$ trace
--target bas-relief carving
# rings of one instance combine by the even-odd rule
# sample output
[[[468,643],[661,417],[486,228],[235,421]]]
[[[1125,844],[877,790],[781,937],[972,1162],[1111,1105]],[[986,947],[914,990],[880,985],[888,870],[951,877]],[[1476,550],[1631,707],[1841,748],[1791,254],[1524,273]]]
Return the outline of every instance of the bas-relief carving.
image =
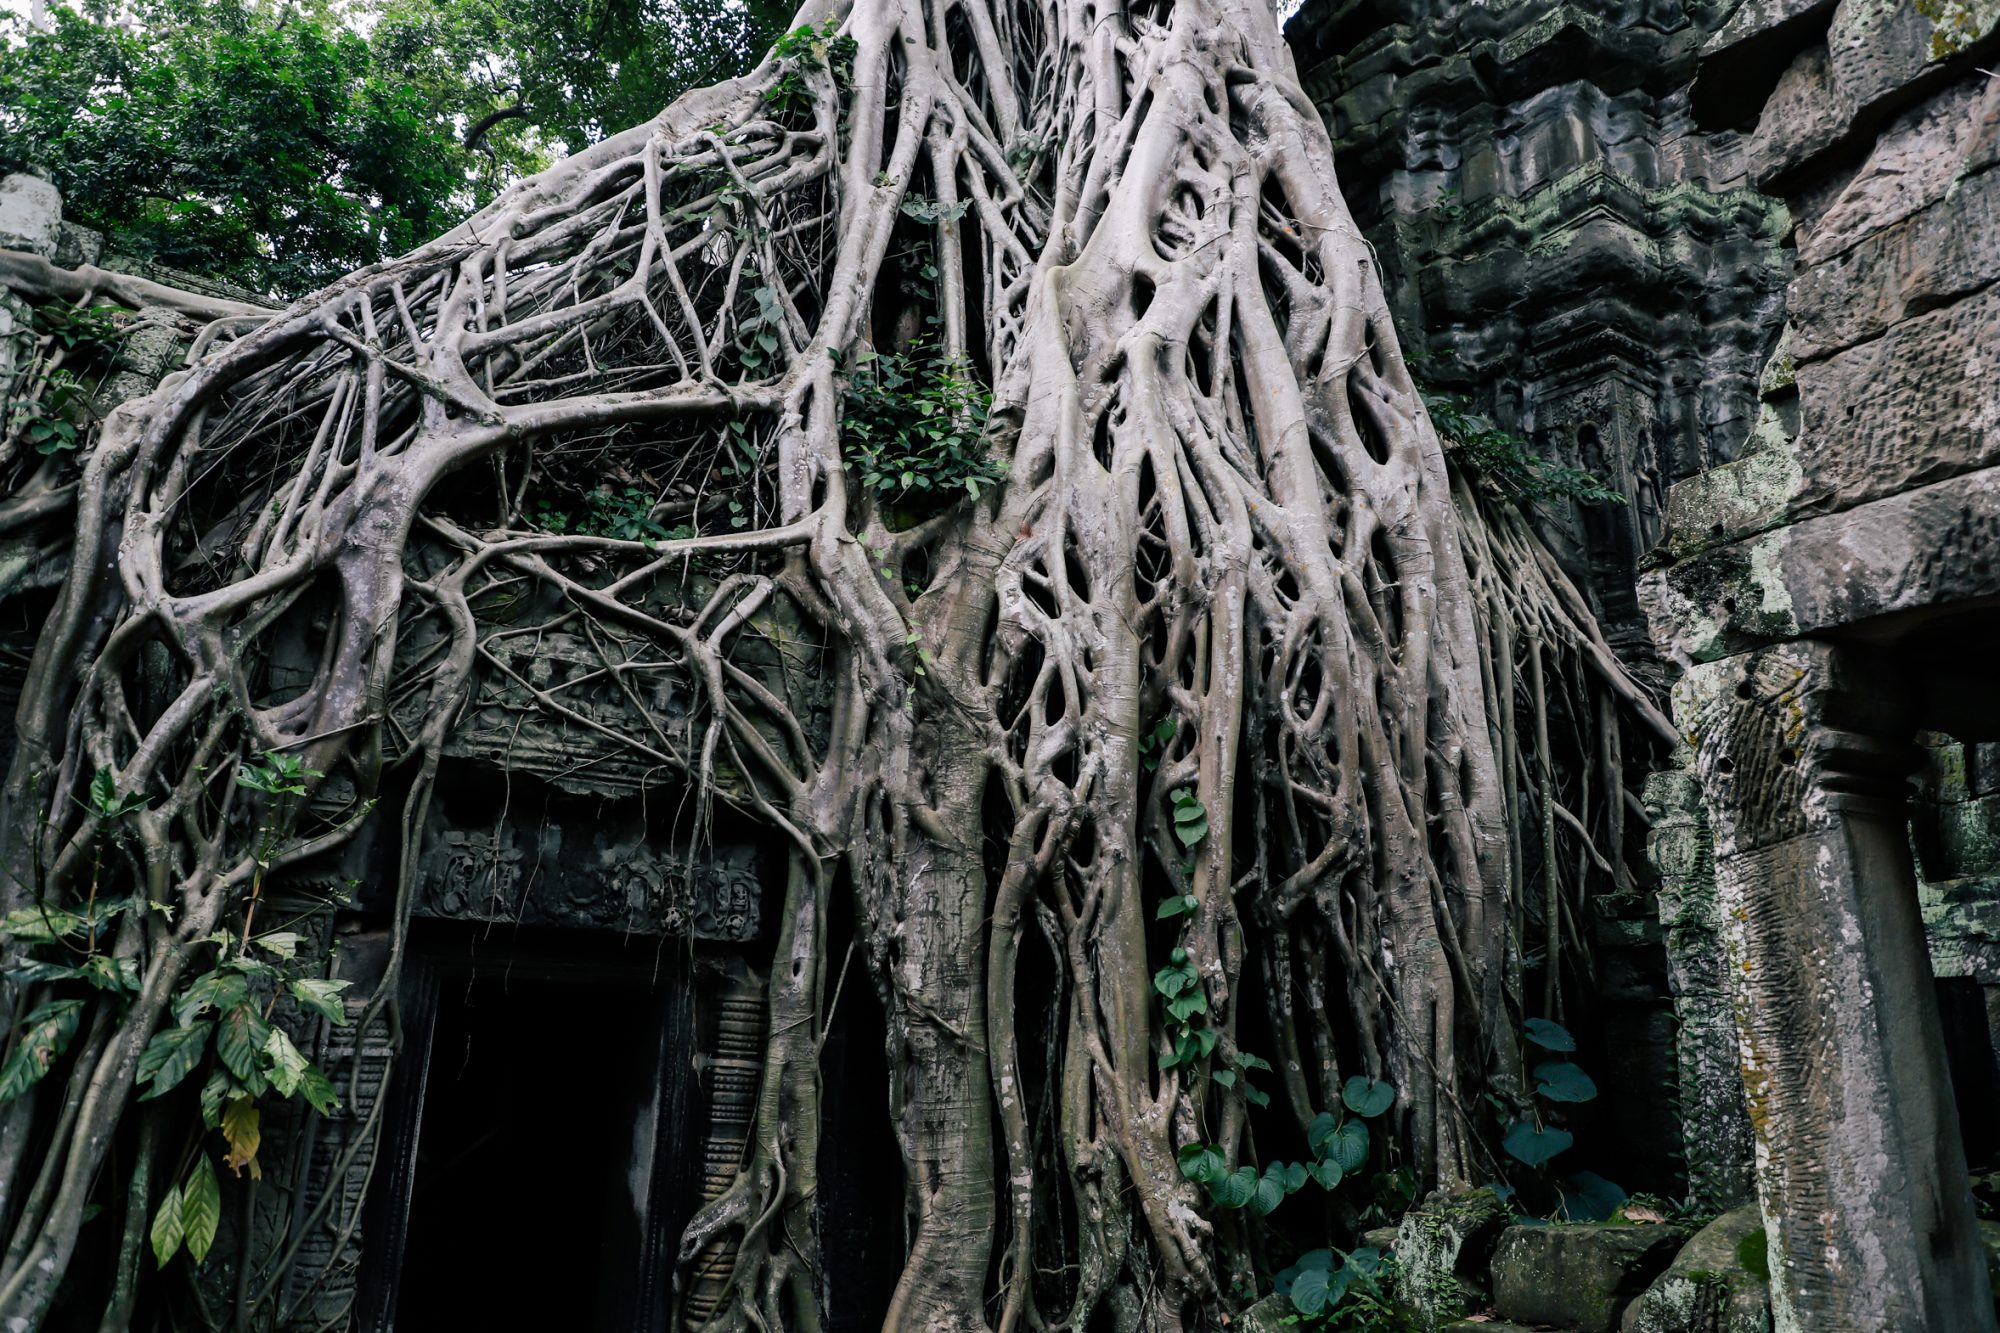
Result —
[[[416,913],[430,918],[598,929],[739,941],[753,939],[759,930],[761,889],[755,849],[722,846],[698,858],[660,852],[641,843],[602,842],[586,828],[553,823],[526,830],[505,817],[490,829],[439,828],[424,874]]]

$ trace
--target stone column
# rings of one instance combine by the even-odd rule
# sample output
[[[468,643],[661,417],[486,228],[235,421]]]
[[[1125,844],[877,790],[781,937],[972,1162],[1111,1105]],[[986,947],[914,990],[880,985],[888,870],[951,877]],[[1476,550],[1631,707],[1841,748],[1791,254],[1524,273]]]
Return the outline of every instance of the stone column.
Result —
[[[1677,690],[1676,710],[1692,737],[1714,827],[1718,895],[1732,937],[1740,1057],[1756,1148],[1757,1189],[1769,1234],[1775,1333],[1993,1333],[1994,1312],[1948,1077],[1910,850],[1904,780],[1915,756],[1898,689],[1855,650],[1822,642],[1796,641],[1691,668]]]
[[[1691,751],[1682,746],[1668,766],[1649,775],[1644,791],[1649,828],[1648,855],[1659,877],[1657,908],[1665,934],[1669,981],[1676,1017],[1677,1101],[1688,1196],[1700,1207],[1721,1213],[1751,1197],[1752,1136],[1737,1059],[1738,1046],[1724,918],[1716,890],[1712,834]]]

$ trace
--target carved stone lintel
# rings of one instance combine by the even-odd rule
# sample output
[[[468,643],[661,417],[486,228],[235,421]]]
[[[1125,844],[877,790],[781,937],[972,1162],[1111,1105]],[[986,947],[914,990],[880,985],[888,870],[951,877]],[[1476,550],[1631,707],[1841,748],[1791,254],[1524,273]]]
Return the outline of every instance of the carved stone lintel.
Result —
[[[1779,1333],[1812,1329],[1992,1330],[1993,1306],[1946,1065],[1910,850],[1903,781],[1915,754],[1899,691],[1855,650],[1824,643],[1796,642],[1692,668],[1676,691],[1677,713],[1692,737],[1714,827],[1718,891],[1736,967],[1737,1032],[1750,1117],[1756,1136],[1758,1194],[1770,1235],[1774,1321]]]
[[[741,942],[755,937],[760,926],[761,892],[756,849],[744,846],[717,847],[699,858],[659,850],[638,834],[545,821],[530,829],[503,817],[487,828],[438,827],[432,842],[435,851],[423,879],[416,913],[433,918],[667,934]]]

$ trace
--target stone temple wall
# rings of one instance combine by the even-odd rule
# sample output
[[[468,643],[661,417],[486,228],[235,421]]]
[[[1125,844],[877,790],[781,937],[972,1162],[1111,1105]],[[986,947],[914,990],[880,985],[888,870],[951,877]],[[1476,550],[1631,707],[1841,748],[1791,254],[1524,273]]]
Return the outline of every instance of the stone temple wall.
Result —
[[[1362,0],[1351,4],[1309,3],[1288,26],[1306,88],[1329,122],[1345,194],[1381,262],[1403,342],[1428,385],[1465,394],[1497,423],[1533,441],[1543,455],[1590,471],[1627,499],[1626,505],[1545,506],[1538,525],[1576,579],[1589,590],[1608,639],[1643,670],[1652,651],[1633,592],[1641,556],[1660,539],[1666,486],[1736,456],[1757,411],[1756,378],[1778,329],[1788,262],[1784,205],[1749,186],[1745,137],[1731,127],[1712,132],[1694,124],[1689,103],[1698,50],[1729,13],[1729,0],[1511,0],[1493,5],[1430,0]]]

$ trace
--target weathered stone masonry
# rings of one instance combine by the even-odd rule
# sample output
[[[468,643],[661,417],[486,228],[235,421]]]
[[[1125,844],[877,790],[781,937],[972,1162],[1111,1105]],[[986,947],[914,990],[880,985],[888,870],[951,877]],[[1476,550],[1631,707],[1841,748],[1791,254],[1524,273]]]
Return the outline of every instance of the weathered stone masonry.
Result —
[[[1759,424],[1739,460],[1676,486],[1669,497],[1670,546],[1643,590],[1660,647],[1685,669],[1675,697],[1714,832],[1717,891],[1729,929],[1742,1068],[1756,1135],[1756,1181],[1770,1239],[1776,1329],[1984,1330],[1995,1327],[1939,1020],[1931,955],[1952,956],[1953,923],[1977,919],[1951,854],[1964,839],[1932,836],[1929,941],[1912,853],[1908,782],[1920,729],[1975,747],[1999,738],[1991,664],[2000,536],[2000,396],[1994,391],[2000,86],[1977,67],[1991,62],[1990,13],[1946,42],[1909,6],[1842,2],[1746,4],[1705,47],[1691,103],[1698,122],[1743,129],[1753,184],[1786,199],[1797,223],[1786,338],[1766,374]],[[1946,774],[1918,825],[1918,844],[1976,798]]]

